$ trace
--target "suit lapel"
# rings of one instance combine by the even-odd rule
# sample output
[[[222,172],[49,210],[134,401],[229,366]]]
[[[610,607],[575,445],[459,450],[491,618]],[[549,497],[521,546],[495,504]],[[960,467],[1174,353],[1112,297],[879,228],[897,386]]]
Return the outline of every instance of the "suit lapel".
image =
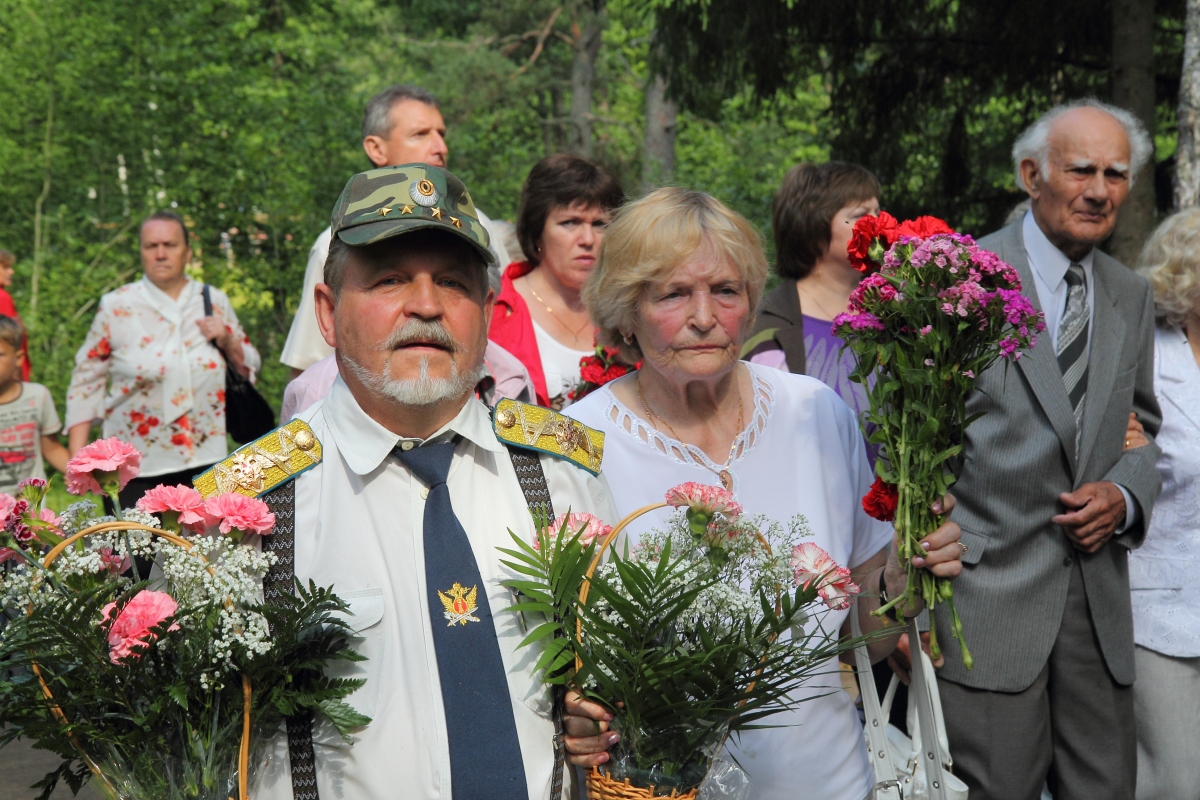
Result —
[[[1111,394],[1119,363],[1119,356],[1125,336],[1126,325],[1116,307],[1116,297],[1108,289],[1106,277],[1108,265],[1103,254],[1097,251],[1092,274],[1095,281],[1093,323],[1088,362],[1088,384],[1082,421],[1083,430],[1080,445],[1080,459],[1077,474],[1081,474],[1096,443]]]
[[[1036,346],[1024,354],[1017,362],[1061,442],[1073,471],[1076,465],[1076,423],[1048,330],[1043,335]],[[1028,261],[1021,231],[1021,221],[1019,220],[1009,228],[1004,240],[1004,259],[1018,271],[1022,284],[1022,293],[1039,311],[1043,311],[1031,267]]]

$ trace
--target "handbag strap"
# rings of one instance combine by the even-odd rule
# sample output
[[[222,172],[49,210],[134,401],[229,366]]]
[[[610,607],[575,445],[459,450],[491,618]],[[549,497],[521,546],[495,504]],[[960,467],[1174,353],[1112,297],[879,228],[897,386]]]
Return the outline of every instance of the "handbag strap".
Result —
[[[263,500],[275,515],[276,523],[272,535],[262,537],[262,551],[275,553],[276,558],[263,580],[264,599],[268,604],[291,605],[295,590],[294,553],[295,515],[295,480],[290,480],[263,496]],[[315,755],[312,736],[313,716],[310,712],[286,718],[286,724],[291,780],[294,800],[320,800],[315,773]]]
[[[921,640],[916,618],[908,622],[910,649],[915,655],[912,659],[910,694],[910,703],[916,702],[920,736],[913,735],[914,746],[920,743],[920,756],[925,768],[926,782],[930,800],[945,800],[946,792],[943,763],[947,761],[948,755],[943,753],[941,741],[945,737],[939,698],[935,707],[934,688],[936,679],[931,661],[920,644]]]
[[[858,645],[854,650],[860,693],[862,700],[865,719],[865,733],[875,780],[872,796],[873,800],[901,800],[900,786],[895,773],[887,737],[887,718],[883,715],[874,682],[870,659],[866,645]],[[859,619],[859,609],[857,599],[850,611],[852,636],[859,639],[862,635]]]
[[[204,308],[204,316],[213,316],[213,308],[211,298],[210,286],[207,284],[203,284],[202,289],[202,296]]]

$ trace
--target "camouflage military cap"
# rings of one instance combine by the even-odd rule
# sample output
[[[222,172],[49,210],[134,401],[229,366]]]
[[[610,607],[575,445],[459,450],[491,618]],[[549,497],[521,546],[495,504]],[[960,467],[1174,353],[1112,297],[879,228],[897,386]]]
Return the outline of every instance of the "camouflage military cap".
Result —
[[[492,263],[495,259],[490,250],[488,233],[480,222],[473,202],[462,181],[441,167],[419,163],[373,169],[356,175],[348,182],[334,208],[331,223],[332,232],[348,245],[360,246],[419,230],[442,230],[459,237],[474,246],[486,263]]]

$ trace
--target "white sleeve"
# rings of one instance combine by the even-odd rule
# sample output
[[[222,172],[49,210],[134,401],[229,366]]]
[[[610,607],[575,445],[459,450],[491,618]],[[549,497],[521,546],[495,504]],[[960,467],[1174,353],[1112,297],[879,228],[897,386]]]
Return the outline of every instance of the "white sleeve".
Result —
[[[314,243],[310,251],[299,305],[280,357],[282,363],[295,369],[303,370],[334,352],[321,335],[315,316],[314,287],[323,281],[323,274],[331,237],[331,230],[327,227]]]

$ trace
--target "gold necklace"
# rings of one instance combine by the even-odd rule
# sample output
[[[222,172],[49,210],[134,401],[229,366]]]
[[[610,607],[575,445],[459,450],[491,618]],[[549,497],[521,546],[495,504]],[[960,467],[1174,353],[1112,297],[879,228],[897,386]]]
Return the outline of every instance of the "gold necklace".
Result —
[[[526,285],[530,292],[537,301],[542,304],[555,321],[562,327],[572,335],[574,344],[578,345],[578,339],[579,335],[584,329],[592,324],[590,318],[576,331],[572,331],[570,327],[558,316],[547,302],[539,296],[532,285],[532,281],[527,281]]]
[[[737,432],[731,444],[729,454],[725,463],[719,470],[714,470],[701,460],[702,465],[716,473],[722,484],[727,490],[732,491],[733,487],[733,480],[728,468],[733,461],[738,439],[742,432],[744,424],[744,413],[738,378],[735,370],[734,376],[738,407]],[[655,420],[662,422],[667,428],[674,439],[687,447],[695,447],[682,439],[667,420],[655,414],[650,408],[644,396],[640,381],[640,371],[635,377],[635,385],[640,402],[652,426],[658,432],[659,428]]]

